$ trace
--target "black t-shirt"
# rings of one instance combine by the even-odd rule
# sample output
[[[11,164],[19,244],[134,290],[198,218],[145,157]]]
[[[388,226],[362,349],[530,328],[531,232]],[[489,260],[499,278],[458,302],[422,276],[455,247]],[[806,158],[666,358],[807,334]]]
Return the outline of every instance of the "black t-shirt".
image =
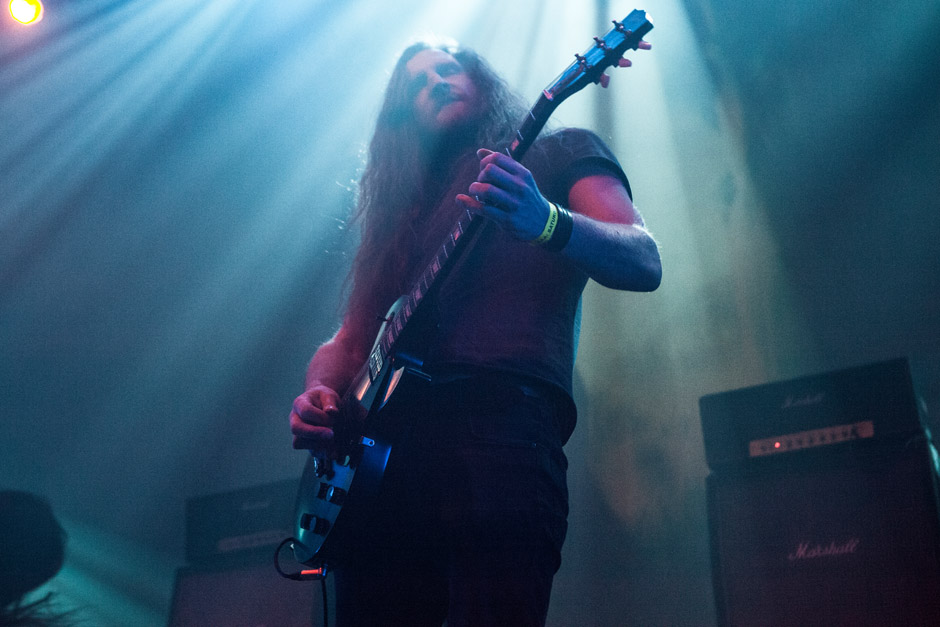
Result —
[[[429,346],[424,365],[430,371],[478,369],[511,373],[546,381],[571,394],[576,333],[575,324],[580,298],[588,277],[559,254],[513,238],[490,223],[472,249],[466,253],[441,287],[433,313],[437,328],[428,330]],[[629,183],[614,155],[596,134],[580,129],[566,129],[538,138],[521,162],[531,171],[543,195],[560,206],[568,206],[568,193],[577,180],[595,174],[610,174],[620,179],[629,192]],[[459,174],[428,216],[427,224],[418,225],[431,251],[439,246],[461,210],[454,200],[457,193],[465,193],[478,174],[478,160],[471,154],[460,163]]]

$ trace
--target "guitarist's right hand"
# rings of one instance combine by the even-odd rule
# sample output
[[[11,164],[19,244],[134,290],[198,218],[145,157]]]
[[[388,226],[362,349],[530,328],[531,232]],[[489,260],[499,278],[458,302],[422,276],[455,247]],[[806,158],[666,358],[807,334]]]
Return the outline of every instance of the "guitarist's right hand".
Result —
[[[339,408],[341,400],[336,391],[324,385],[315,385],[295,399],[290,416],[290,426],[293,437],[293,449],[309,449],[316,454],[332,453],[334,446],[334,428],[340,417],[341,413]]]

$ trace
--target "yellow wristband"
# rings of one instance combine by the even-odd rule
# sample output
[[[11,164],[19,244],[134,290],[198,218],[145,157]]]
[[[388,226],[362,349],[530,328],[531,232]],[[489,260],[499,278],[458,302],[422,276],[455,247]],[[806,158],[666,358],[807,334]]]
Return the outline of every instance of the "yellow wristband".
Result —
[[[532,241],[534,244],[541,245],[546,243],[551,239],[558,224],[558,206],[549,201],[550,212],[544,228],[541,234]]]

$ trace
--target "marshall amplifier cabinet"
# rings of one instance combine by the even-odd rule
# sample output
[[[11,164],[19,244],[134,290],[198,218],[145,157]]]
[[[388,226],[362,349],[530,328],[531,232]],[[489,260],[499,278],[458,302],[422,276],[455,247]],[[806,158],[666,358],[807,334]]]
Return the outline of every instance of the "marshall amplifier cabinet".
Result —
[[[220,566],[215,565],[187,566],[177,570],[168,625],[172,627],[199,627],[214,626],[237,627],[309,627],[322,624],[318,618],[322,613],[322,598],[315,581],[295,582],[281,577],[274,569],[269,555],[265,560],[236,561]]]
[[[940,521],[938,517],[936,454],[919,420],[906,360],[895,361],[704,397],[700,403],[707,455],[712,471],[707,481],[713,580],[720,626],[940,625]]]
[[[291,479],[243,489],[188,499],[186,503],[186,559],[191,564],[204,564],[233,558],[237,559],[247,553],[263,553],[269,556],[280,542],[293,534],[293,515],[296,496],[299,486],[299,480]]]
[[[706,459],[711,469],[748,462],[752,460],[820,449],[819,455],[829,456],[858,444],[867,445],[874,441],[906,437],[923,432],[909,366],[905,358],[875,364],[705,396],[699,400]]]

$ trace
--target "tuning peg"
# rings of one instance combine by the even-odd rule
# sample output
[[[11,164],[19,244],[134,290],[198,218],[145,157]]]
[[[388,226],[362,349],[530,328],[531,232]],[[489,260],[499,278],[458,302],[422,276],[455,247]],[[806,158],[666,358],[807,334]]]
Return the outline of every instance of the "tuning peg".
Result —
[[[608,50],[608,46],[606,42],[602,39],[596,36],[593,38],[595,42],[596,47],[600,49],[605,51]]]
[[[613,24],[614,24],[617,31],[622,33],[626,36],[630,36],[633,32],[631,29],[627,29],[622,22],[616,20],[612,20]]]
[[[610,76],[606,72],[601,74],[595,82],[599,83],[602,88],[607,88],[610,82]],[[633,64],[629,59],[622,57],[614,64],[614,67],[629,67]]]

